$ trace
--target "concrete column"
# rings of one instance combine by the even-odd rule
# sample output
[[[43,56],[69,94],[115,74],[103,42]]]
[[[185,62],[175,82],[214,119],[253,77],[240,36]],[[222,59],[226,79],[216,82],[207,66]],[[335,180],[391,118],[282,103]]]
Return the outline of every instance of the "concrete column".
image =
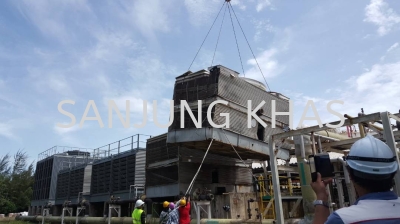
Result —
[[[301,223],[307,223],[311,224],[314,217],[314,208],[313,203],[316,199],[316,195],[309,184],[312,182],[310,167],[308,163],[303,160],[308,159],[308,155],[312,155],[312,150],[310,138],[309,136],[294,136],[295,147],[295,151],[299,172],[300,179],[301,189],[303,200],[304,218]]]

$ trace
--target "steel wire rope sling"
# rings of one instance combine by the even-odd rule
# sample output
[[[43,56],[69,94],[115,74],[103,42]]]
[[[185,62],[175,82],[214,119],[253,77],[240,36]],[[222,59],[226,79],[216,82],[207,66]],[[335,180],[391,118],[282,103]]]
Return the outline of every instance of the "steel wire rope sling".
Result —
[[[202,161],[199,167],[190,184],[184,196],[188,195],[189,192],[189,195],[191,190],[192,190],[194,183],[195,179],[197,178],[198,174],[199,173],[201,168],[208,153],[209,149],[210,149],[214,139],[211,139],[211,141],[208,147],[206,152],[203,157]]]

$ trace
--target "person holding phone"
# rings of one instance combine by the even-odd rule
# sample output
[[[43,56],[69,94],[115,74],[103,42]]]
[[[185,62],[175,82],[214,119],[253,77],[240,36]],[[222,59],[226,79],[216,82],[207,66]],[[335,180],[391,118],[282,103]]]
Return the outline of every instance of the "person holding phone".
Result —
[[[328,203],[328,194],[326,187],[333,179],[321,180],[321,173],[317,173],[317,180],[310,184],[316,195],[318,199],[314,202],[315,208],[315,212],[313,224],[343,224],[352,223],[375,224],[389,224],[400,223],[400,198],[392,190],[394,177],[399,169],[397,158],[389,147],[383,142],[368,134],[367,136],[355,142],[350,149],[350,153],[346,158],[347,168],[358,198],[354,205],[344,208],[338,209],[330,215]]]

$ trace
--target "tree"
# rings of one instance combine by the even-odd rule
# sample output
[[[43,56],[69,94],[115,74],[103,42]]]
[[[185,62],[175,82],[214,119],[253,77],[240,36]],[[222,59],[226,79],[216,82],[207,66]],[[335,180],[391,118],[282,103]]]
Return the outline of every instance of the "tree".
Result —
[[[24,152],[19,149],[13,157],[13,163],[10,163],[10,157],[8,153],[0,159],[0,213],[4,213],[7,214],[11,212],[18,212],[27,211],[29,205],[33,190],[34,176],[34,169],[33,163],[27,166],[28,155]]]

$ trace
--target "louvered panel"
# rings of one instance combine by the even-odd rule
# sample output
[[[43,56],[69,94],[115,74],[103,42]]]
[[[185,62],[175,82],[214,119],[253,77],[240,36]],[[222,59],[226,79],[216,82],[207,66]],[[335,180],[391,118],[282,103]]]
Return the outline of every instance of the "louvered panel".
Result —
[[[199,164],[187,163],[180,163],[179,168],[179,183],[189,183],[191,182],[199,167]],[[205,164],[203,164],[200,170],[196,179],[196,184],[209,184],[211,183],[211,179],[212,171],[215,167]]]
[[[215,107],[215,112],[214,119],[212,119],[216,122],[214,123],[221,124],[225,123],[225,117],[219,115],[222,113],[229,113],[230,121],[230,127],[228,130],[247,136],[253,138],[257,139],[257,125],[256,127],[248,128],[247,125],[247,118],[247,114],[241,112],[236,110],[234,110],[226,106],[221,104],[217,104]]]
[[[144,150],[140,151],[136,154],[135,177],[134,184],[141,185],[145,185],[145,175],[146,155],[146,151]]]
[[[289,104],[288,102],[273,95],[247,82],[243,79],[239,78],[232,78],[227,70],[221,68],[219,75],[219,80],[218,95],[230,101],[234,102],[247,108],[248,100],[251,100],[253,109],[264,100],[265,102],[263,108],[264,112],[267,116],[271,117],[271,103],[274,99],[276,103],[276,111],[283,112],[289,112]],[[290,123],[289,122],[289,116],[277,116],[276,119],[286,124]]]
[[[146,151],[147,153],[145,159],[146,157],[146,164],[148,165],[152,163],[166,160],[179,157],[178,156],[178,147],[176,146],[167,146],[166,141],[166,134],[162,135],[157,137],[158,138],[153,138],[148,141],[147,142]]]
[[[179,167],[176,165],[165,167],[153,169],[147,169],[146,174],[146,186],[157,186],[171,184],[178,183],[178,168]]]

